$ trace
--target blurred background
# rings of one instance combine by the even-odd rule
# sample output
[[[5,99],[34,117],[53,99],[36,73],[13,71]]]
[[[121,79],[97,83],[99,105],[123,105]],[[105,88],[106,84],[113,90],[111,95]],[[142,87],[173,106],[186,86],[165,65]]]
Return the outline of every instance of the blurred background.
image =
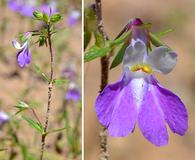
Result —
[[[151,30],[154,33],[162,31],[171,28],[175,30],[160,39],[170,46],[178,55],[178,61],[174,70],[168,75],[162,75],[156,74],[157,79],[159,80],[161,84],[175,93],[181,98],[187,107],[189,115],[189,128],[185,136],[181,137],[172,133],[169,128],[169,145],[162,147],[156,147],[146,140],[141,133],[137,125],[134,132],[134,133],[124,138],[116,138],[108,137],[108,150],[111,160],[129,160],[133,159],[140,160],[191,160],[195,159],[195,154],[194,150],[195,146],[195,105],[195,70],[195,29],[194,31],[195,23],[195,0],[189,0],[182,1],[174,0],[147,0],[149,1],[141,0],[122,0],[118,1],[108,0],[102,0],[103,14],[105,29],[110,39],[114,39],[131,18],[137,17],[141,18],[144,22],[150,22],[153,24]],[[98,59],[91,62],[85,63],[84,77],[84,122],[85,130],[84,128],[85,159],[87,160],[98,159],[99,151],[99,124],[95,112],[94,103],[99,91],[100,85],[100,60]],[[120,78],[121,74],[121,65],[110,71],[109,79],[109,83],[114,82]],[[87,6],[95,1],[85,0],[85,6]]]
[[[18,66],[16,59],[17,50],[12,45],[12,40],[17,39],[18,35],[27,31],[38,29],[42,27],[41,23],[32,19],[32,14],[28,15],[25,11],[32,8],[37,9],[44,4],[48,4],[56,9],[57,12],[60,12],[63,18],[56,26],[57,33],[52,38],[55,57],[55,78],[63,78],[67,79],[67,83],[63,85],[55,86],[53,92],[53,97],[50,115],[49,130],[67,127],[66,123],[67,117],[63,113],[69,113],[69,134],[66,129],[59,133],[50,134],[46,140],[46,148],[45,159],[50,160],[81,159],[81,58],[82,54],[81,49],[81,0],[23,0],[0,0],[0,80],[0,160],[37,160],[40,152],[40,135],[23,120],[21,119],[21,115],[25,115],[29,117],[34,118],[31,111],[26,111],[14,116],[18,109],[14,107],[19,101],[22,101],[33,106],[41,122],[45,122],[45,115],[47,104],[47,82],[44,81],[41,76],[35,74],[33,67],[34,64],[38,65],[45,74],[49,74],[50,69],[49,66],[50,56],[48,47],[40,47],[35,43],[38,37],[34,37],[30,45],[32,56],[31,64],[22,69]],[[73,91],[77,92],[77,97],[71,97],[67,94]]]

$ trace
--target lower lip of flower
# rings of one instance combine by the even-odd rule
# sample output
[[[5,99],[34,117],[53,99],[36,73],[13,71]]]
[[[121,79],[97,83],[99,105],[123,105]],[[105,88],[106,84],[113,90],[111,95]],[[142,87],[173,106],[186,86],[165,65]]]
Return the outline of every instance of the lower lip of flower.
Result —
[[[146,64],[137,64],[133,66],[129,69],[133,72],[140,71],[146,72],[144,73],[151,74],[152,72],[152,67],[151,69],[150,65]]]

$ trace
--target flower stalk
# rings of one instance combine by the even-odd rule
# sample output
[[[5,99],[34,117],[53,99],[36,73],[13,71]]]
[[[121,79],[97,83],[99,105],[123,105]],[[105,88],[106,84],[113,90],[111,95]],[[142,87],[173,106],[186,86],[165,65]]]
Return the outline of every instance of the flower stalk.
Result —
[[[46,115],[45,120],[44,129],[44,133],[42,134],[41,143],[42,141],[41,151],[40,160],[43,160],[43,158],[45,147],[45,143],[46,135],[48,134],[44,134],[48,132],[47,131],[49,120],[50,111],[52,98],[53,81],[54,81],[53,77],[54,73],[54,56],[52,47],[51,36],[50,24],[48,24],[47,27],[48,37],[47,37],[49,49],[50,55],[50,80],[48,84],[48,99]]]
[[[107,148],[107,130],[105,126],[101,125],[99,136],[100,136],[100,160],[108,160],[109,158]],[[102,5],[101,0],[96,0],[95,3],[96,18],[97,20],[98,29],[101,34],[103,38],[103,43],[105,47],[107,36],[104,30],[104,28],[102,16]],[[102,92],[105,87],[108,83],[109,69],[109,57],[107,56],[105,56],[101,58],[101,79],[100,92]]]

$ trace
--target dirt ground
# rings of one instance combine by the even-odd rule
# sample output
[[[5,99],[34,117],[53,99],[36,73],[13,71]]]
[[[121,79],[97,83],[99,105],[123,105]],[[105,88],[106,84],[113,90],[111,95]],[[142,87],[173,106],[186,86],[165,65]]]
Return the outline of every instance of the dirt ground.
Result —
[[[195,119],[195,106],[194,108],[195,101],[194,97],[195,93],[195,74],[194,70],[195,66],[195,22],[194,18],[195,14],[195,1],[193,0],[180,1],[176,0],[168,1],[170,0],[151,0],[147,1],[143,0],[135,0],[137,1],[125,0],[116,1],[110,0],[102,1],[105,29],[110,38],[113,39],[120,32],[122,28],[128,21],[130,19],[134,17],[139,17],[145,22],[150,22],[153,24],[152,31],[156,33],[168,28],[174,28],[173,32],[163,37],[162,40],[171,47],[174,51],[178,53],[178,61],[175,69],[169,74],[164,76],[157,74],[156,76],[162,85],[176,93],[183,101],[187,107],[189,115],[189,128],[185,136],[181,137],[169,131],[169,145],[162,147],[155,147],[143,137],[137,125],[135,131],[135,132],[125,138],[116,138],[108,137],[108,150],[111,160],[129,160],[133,159],[140,160],[193,160],[195,157],[194,147],[195,149],[195,127],[194,123]],[[94,106],[94,102],[98,94],[100,83],[100,63],[98,58],[97,60],[85,64],[84,101],[84,123],[85,127],[84,134],[85,149],[84,151],[86,160],[98,159],[99,149],[99,127],[98,120],[95,113]],[[121,66],[120,66],[110,71],[109,82],[112,83],[119,79],[121,75]],[[91,3],[94,1],[85,1],[85,7],[89,2]]]

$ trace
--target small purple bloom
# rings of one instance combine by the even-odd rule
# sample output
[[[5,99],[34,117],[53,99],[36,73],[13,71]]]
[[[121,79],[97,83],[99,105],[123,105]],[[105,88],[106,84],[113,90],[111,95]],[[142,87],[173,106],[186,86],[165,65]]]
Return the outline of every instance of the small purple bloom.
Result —
[[[38,4],[37,0],[8,0],[8,7],[15,12],[17,12],[24,16],[31,17],[33,16],[33,12],[36,10],[40,10],[40,11],[44,12],[49,15],[50,13],[50,7],[51,9],[51,14],[55,13],[56,11],[57,13],[57,3],[54,1],[50,1],[50,3],[46,4],[47,3],[42,4],[44,5],[38,6]]]
[[[145,38],[142,40],[133,36],[133,38],[130,45],[126,49],[123,61],[123,71],[122,78],[114,84],[107,85],[97,98],[96,100],[95,107],[98,118],[101,124],[107,127],[108,131],[111,136],[126,136],[133,131],[137,121],[141,131],[145,138],[155,145],[160,146],[166,145],[168,142],[168,135],[166,125],[167,122],[172,132],[180,135],[184,135],[188,128],[188,115],[185,106],[179,97],[159,84],[159,83],[152,74],[155,71],[164,74],[170,73],[176,64],[177,58],[177,54],[165,46],[161,46],[153,49],[151,53],[147,53],[147,47],[145,42]]]
[[[72,81],[76,79],[76,75],[77,76],[75,71],[70,67],[66,67],[66,68],[62,70],[62,75],[67,79],[68,79]]]
[[[65,98],[67,101],[71,101],[71,100],[75,102],[78,102],[81,98],[81,94],[79,89],[77,85],[73,82],[71,82],[65,96]]]
[[[77,10],[72,10],[68,15],[68,17],[67,22],[69,27],[72,27],[76,25],[81,15],[79,11]]]
[[[27,40],[22,44],[24,45],[20,45],[20,43],[18,41],[14,40],[12,42],[13,46],[20,51],[18,52],[16,57],[17,59],[18,65],[22,68],[23,68],[28,64],[30,64],[31,58],[31,54],[30,50],[28,46],[28,43],[30,36],[27,32]]]
[[[48,4],[43,4],[42,7],[41,5],[39,10],[42,12],[48,14],[46,15],[50,15],[51,13],[51,15],[58,12],[57,7],[57,6],[56,2],[52,1],[52,3]]]
[[[9,117],[5,112],[1,111],[0,112],[0,126],[1,126],[7,122],[9,121]]]
[[[33,16],[33,12],[35,11],[37,2],[36,0],[24,0],[26,1],[22,0],[8,0],[8,7],[15,12],[17,12],[24,16],[31,17]]]

